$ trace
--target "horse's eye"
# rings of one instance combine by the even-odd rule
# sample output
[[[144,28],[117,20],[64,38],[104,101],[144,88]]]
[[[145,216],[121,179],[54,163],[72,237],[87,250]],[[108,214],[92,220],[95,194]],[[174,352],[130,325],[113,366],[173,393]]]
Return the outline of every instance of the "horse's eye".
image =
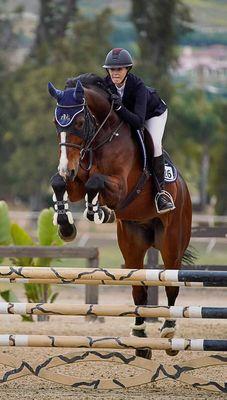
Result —
[[[77,129],[82,129],[83,125],[83,121],[78,121],[78,123],[77,121],[75,125]]]

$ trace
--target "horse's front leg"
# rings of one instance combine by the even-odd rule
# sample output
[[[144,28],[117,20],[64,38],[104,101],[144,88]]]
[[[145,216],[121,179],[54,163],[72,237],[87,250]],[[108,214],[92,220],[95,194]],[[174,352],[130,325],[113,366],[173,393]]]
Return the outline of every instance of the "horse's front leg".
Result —
[[[114,210],[112,208],[118,203],[119,199],[119,183],[117,179],[111,177],[96,173],[89,178],[85,185],[86,191],[85,199],[86,207],[84,213],[84,217],[89,221],[95,222],[97,224],[106,223],[110,223],[114,222],[116,218]],[[100,205],[100,198],[104,199],[108,199],[110,204],[111,209],[105,205]]]
[[[55,212],[53,221],[54,225],[59,225],[59,229],[58,232],[60,237],[66,242],[71,241],[76,237],[77,232],[71,211],[69,210],[68,199],[68,194],[66,188],[66,183],[64,179],[57,172],[51,179],[51,184],[54,192],[53,196],[54,206]]]

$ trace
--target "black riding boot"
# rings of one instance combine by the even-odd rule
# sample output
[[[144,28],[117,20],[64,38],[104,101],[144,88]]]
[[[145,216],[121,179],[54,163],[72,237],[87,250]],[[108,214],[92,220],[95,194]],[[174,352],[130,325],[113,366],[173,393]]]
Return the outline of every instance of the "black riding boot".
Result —
[[[157,193],[155,197],[155,201],[156,207],[158,213],[165,213],[176,208],[175,207],[172,197],[168,192],[164,190],[164,155],[160,155],[162,156],[154,157],[153,161],[153,165],[154,179],[156,185]]]

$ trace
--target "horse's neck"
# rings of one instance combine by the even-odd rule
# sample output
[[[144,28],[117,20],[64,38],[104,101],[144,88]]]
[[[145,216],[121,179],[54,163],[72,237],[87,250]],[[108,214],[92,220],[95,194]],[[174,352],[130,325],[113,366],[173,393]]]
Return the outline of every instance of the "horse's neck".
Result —
[[[140,174],[141,169],[140,167],[141,161],[139,152],[138,145],[134,139],[133,141],[133,133],[130,128],[128,124],[125,123],[120,127],[118,139],[111,141],[111,146],[113,146],[113,152],[115,153],[117,147],[117,152],[119,159],[124,159],[125,169],[129,169],[128,170],[127,174],[133,174],[134,177]],[[104,94],[93,89],[87,89],[87,96],[89,107],[97,120],[100,125],[108,115],[110,111],[110,104]],[[118,116],[116,112],[112,112],[109,117],[102,130],[95,141],[97,145],[109,138],[110,138],[120,124],[121,120]]]
[[[101,92],[101,90],[90,88],[89,89],[85,89],[85,94],[87,99],[88,105],[92,113],[95,117],[100,126],[108,114],[110,112],[110,108],[111,106],[104,92]],[[109,117],[107,122],[112,123],[116,122],[119,118],[117,117],[116,113],[112,113]]]

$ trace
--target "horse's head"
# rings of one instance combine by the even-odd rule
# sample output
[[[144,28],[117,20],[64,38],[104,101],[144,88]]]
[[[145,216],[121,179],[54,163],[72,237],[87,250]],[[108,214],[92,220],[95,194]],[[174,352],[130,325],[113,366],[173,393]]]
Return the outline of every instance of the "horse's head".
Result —
[[[78,79],[76,87],[63,90],[56,89],[53,84],[49,82],[48,86],[49,94],[57,100],[57,105],[55,111],[55,117],[54,121],[56,126],[57,132],[59,138],[60,154],[58,170],[60,175],[66,179],[67,178],[74,179],[77,174],[81,152],[84,146],[90,138],[94,131],[95,127],[95,121],[86,103],[84,89],[80,81]]]

